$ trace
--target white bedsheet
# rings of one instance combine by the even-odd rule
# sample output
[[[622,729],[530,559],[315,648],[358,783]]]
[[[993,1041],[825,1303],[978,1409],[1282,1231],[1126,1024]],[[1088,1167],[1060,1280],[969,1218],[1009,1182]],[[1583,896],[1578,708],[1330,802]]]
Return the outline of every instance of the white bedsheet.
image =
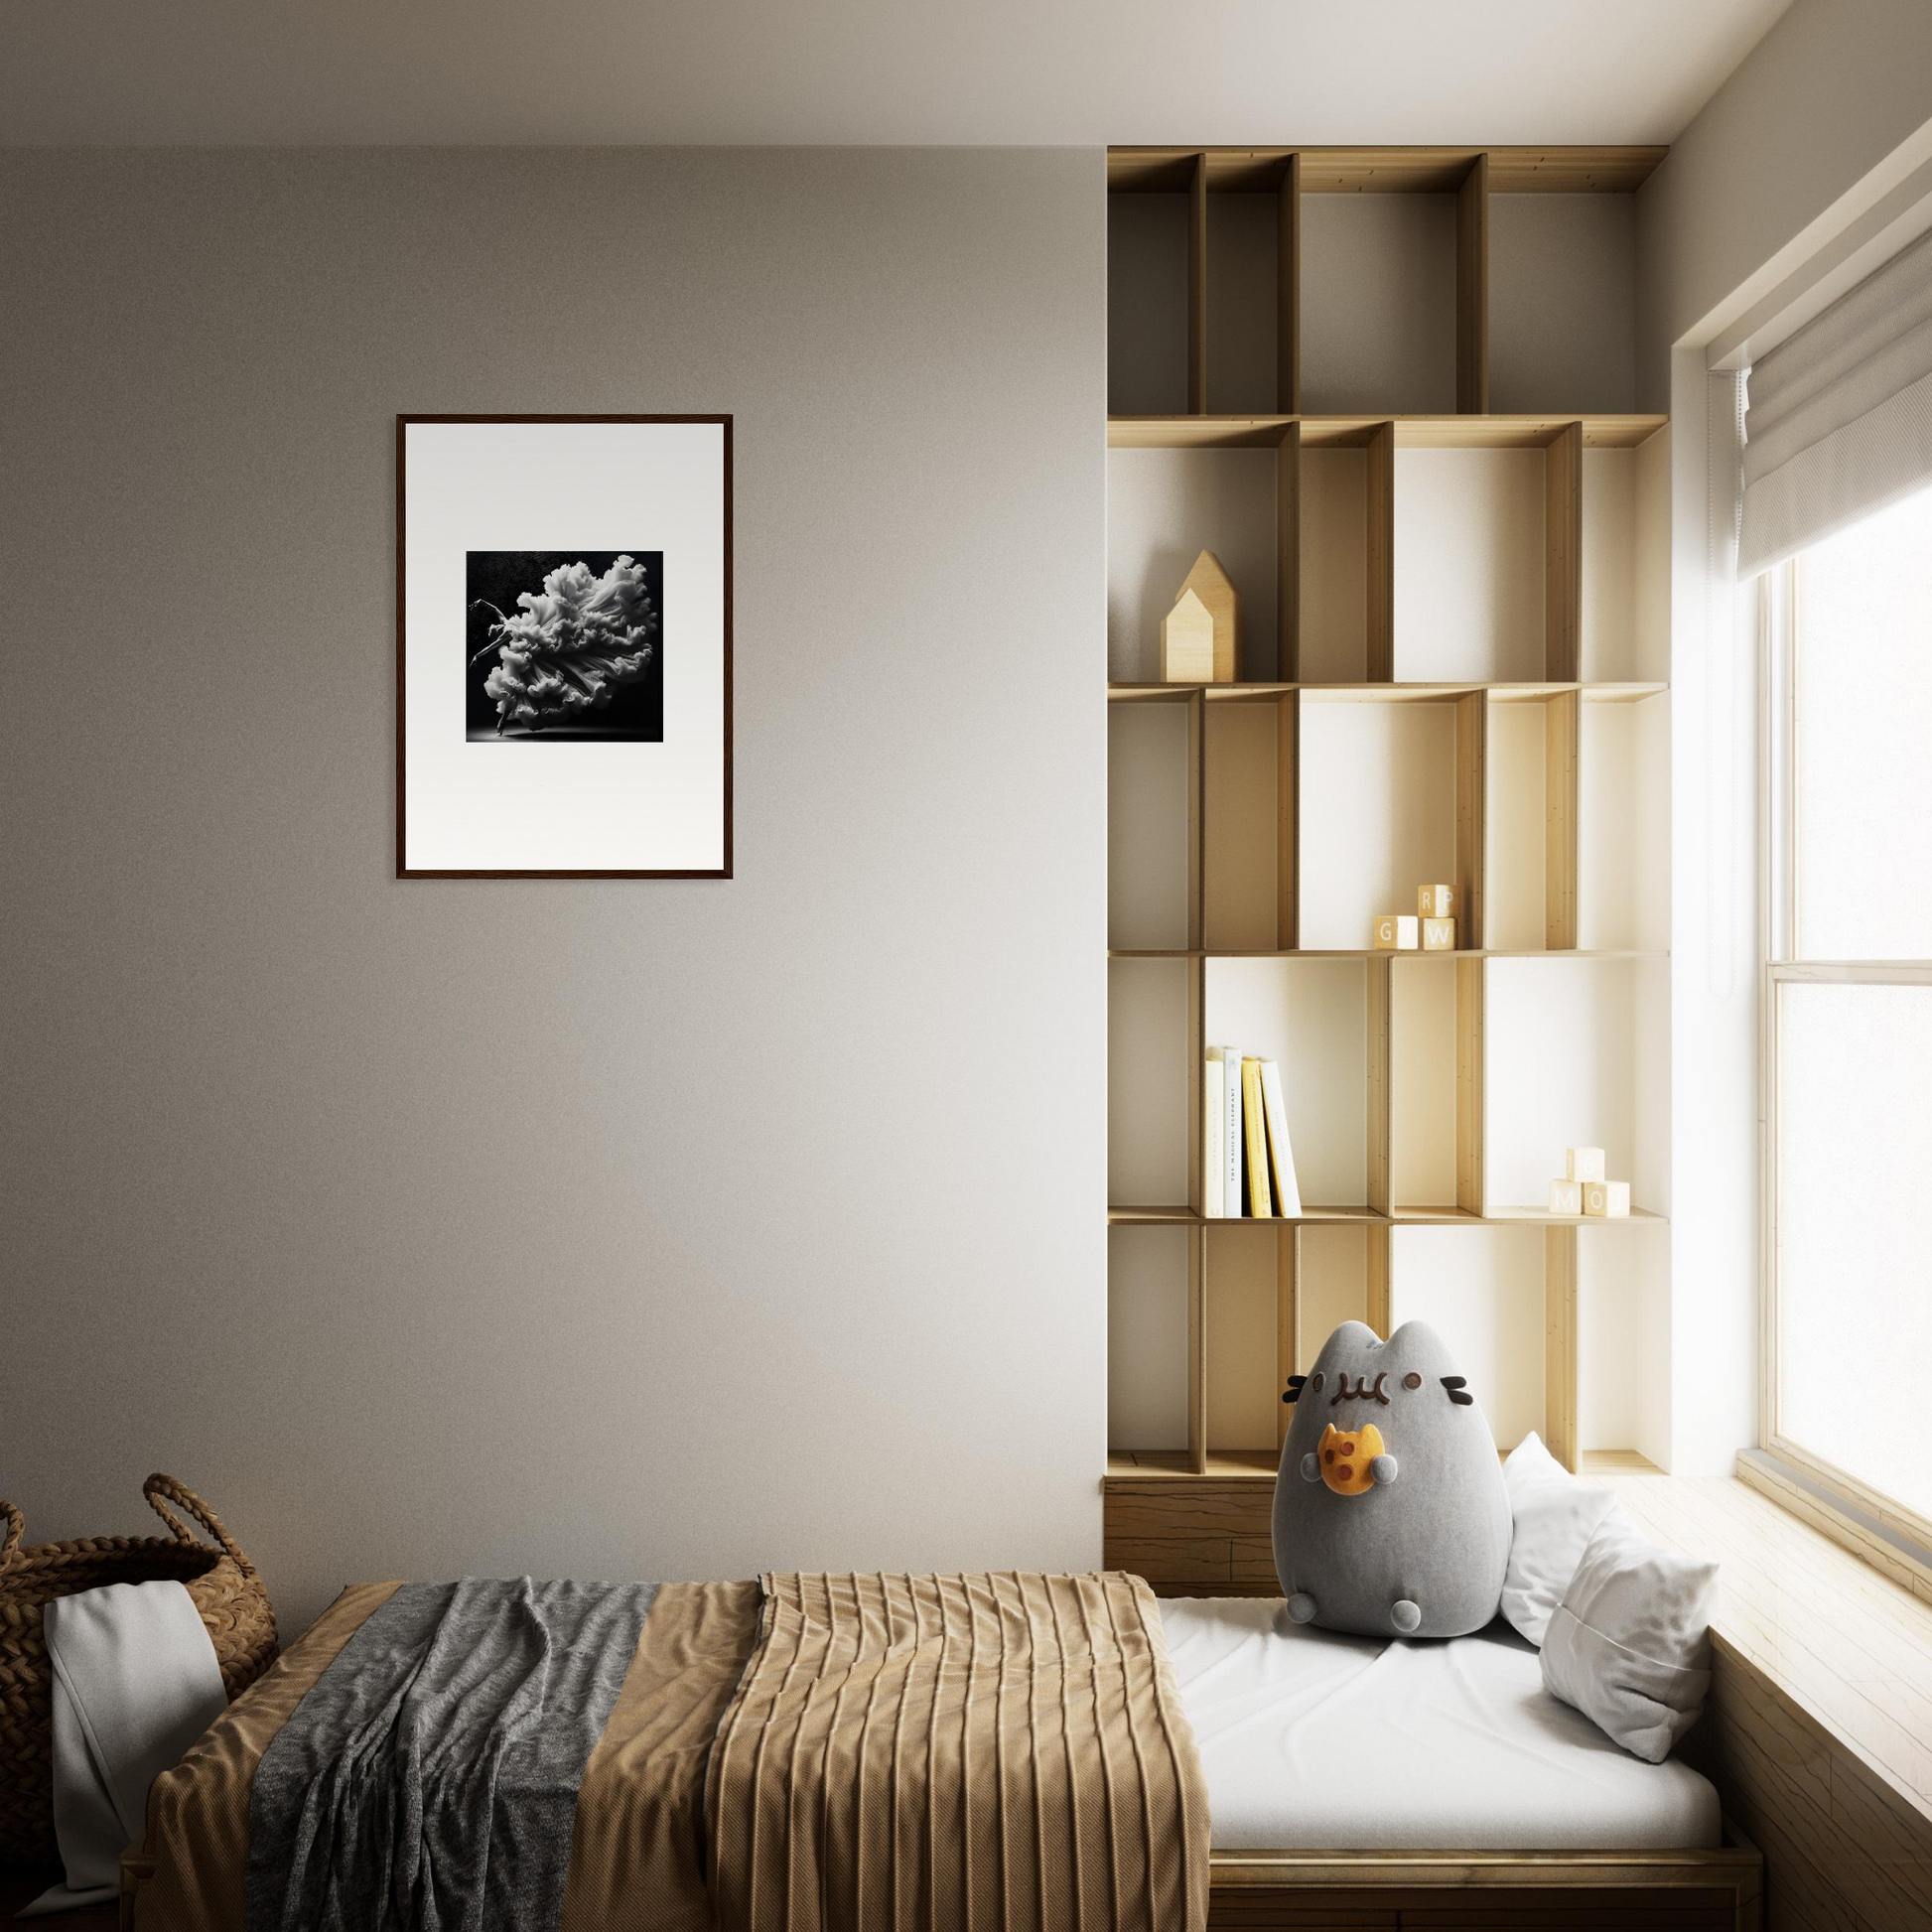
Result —
[[[1716,1847],[1720,1841],[1720,1801],[1709,1781],[1674,1758],[1653,1766],[1619,1749],[1586,1718],[1543,1690],[1537,1651],[1500,1621],[1482,1634],[1439,1643],[1354,1637],[1289,1623],[1279,1599],[1200,1598],[1164,1601],[1163,1619],[1178,1687],[1205,1768],[1215,1850],[1648,1850]]]

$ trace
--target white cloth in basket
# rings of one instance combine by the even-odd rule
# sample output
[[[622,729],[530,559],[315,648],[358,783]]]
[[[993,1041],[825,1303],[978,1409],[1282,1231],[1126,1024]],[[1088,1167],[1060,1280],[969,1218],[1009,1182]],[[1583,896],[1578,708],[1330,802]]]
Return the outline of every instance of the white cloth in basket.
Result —
[[[52,1671],[53,1810],[67,1880],[41,1895],[20,1916],[69,1910],[117,1898],[121,1854],[144,1838],[147,1796],[154,1777],[177,1762],[227,1704],[217,1658],[196,1606],[182,1583],[171,1580],[106,1586],[51,1600],[43,1607],[44,1629]]]

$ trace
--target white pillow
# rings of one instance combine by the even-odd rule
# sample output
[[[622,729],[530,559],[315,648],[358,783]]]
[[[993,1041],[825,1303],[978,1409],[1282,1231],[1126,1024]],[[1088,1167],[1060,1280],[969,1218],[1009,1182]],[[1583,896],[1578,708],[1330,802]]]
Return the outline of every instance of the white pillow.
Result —
[[[1541,1647],[1551,1618],[1576,1572],[1591,1537],[1609,1511],[1617,1507],[1611,1490],[1577,1479],[1552,1456],[1533,1432],[1507,1457],[1503,1471],[1513,1519],[1513,1533],[1500,1605],[1501,1614],[1530,1642]]]
[[[1661,1763],[1696,1721],[1709,1690],[1709,1616],[1718,1575],[1717,1564],[1678,1555],[1647,1540],[1618,1508],[1607,1515],[1597,1529],[1548,1627],[1540,1658],[1545,1688],[1588,1717],[1614,1741],[1640,1758]]]

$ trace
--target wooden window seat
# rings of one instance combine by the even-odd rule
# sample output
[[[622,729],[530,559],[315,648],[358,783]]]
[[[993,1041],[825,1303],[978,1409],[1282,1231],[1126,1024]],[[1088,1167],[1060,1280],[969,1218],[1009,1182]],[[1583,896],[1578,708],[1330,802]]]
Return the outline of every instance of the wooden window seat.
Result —
[[[1763,1851],[1766,1870],[1765,1923],[1770,1932],[1887,1932],[1932,1927],[1932,1602],[1888,1579],[1743,1480],[1668,1477],[1644,1465],[1590,1470],[1614,1486],[1629,1512],[1657,1539],[1721,1562],[1720,1605],[1714,1625],[1714,1692],[1705,1718],[1684,1747],[1691,1761],[1718,1785],[1727,1814]]]
[[[1710,1707],[1683,1753],[1718,1786],[1726,1811],[1727,1845],[1718,1852],[1671,1855],[1216,1855],[1211,1924],[1229,1928],[1443,1928],[1759,1927],[1771,1932],[1917,1932],[1932,1926],[1932,1603],[1908,1582],[1892,1582],[1753,1486],[1732,1478],[1670,1478],[1635,1457],[1587,1456],[1584,1474],[1612,1485],[1633,1517],[1656,1538],[1722,1564]],[[1251,1594],[1269,1587],[1258,1575],[1219,1580],[1201,1574],[1165,1583],[1168,1594]],[[1224,1533],[1236,1548],[1266,1532],[1246,1519],[1187,1527]],[[1215,1500],[1254,1515],[1257,1497],[1244,1493]]]

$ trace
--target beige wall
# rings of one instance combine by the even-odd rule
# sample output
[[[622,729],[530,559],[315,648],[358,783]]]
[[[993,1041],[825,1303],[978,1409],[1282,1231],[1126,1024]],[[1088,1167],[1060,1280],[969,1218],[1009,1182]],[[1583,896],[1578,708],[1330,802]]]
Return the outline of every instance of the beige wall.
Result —
[[[0,792],[5,831],[0,1479],[41,1537],[141,1528],[145,1472],[176,1471],[224,1511],[298,1623],[347,1578],[492,1573],[729,1577],[766,1566],[1089,1566],[1097,1560],[1104,1416],[1103,203],[1097,151],[22,153],[0,159],[0,567],[9,673]],[[397,883],[393,877],[392,414],[401,411],[721,410],[737,414],[737,875],[735,883]]]
[[[1671,152],[1639,197],[1639,407],[1669,409],[1669,350],[1750,281],[1932,117],[1932,7],[1923,0],[1796,0],[1671,145]]]

